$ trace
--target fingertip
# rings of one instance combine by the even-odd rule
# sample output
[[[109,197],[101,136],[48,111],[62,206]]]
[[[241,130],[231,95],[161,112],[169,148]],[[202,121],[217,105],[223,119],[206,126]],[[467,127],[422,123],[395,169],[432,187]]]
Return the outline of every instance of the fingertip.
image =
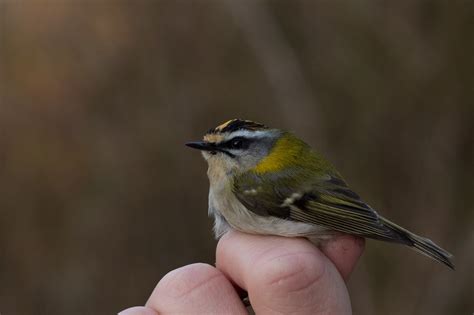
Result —
[[[118,315],[158,315],[158,313],[152,309],[147,307],[139,306],[135,307],[132,307],[124,310],[118,313]]]
[[[356,265],[358,260],[362,254],[365,247],[365,240],[364,238],[348,235],[341,235],[322,244],[321,247],[322,252],[331,260],[345,281],[347,281]]]
[[[179,268],[172,271],[165,275],[157,285],[146,304],[146,306],[152,308],[160,313],[179,314],[224,314],[228,313],[235,314],[243,314],[245,309],[239,297],[231,284],[225,276],[218,270],[211,265],[200,263],[196,263]]]
[[[165,275],[160,281],[155,288],[145,306],[150,306],[156,309],[158,309],[157,305],[165,299],[178,299],[189,294],[196,288],[214,278],[221,276],[221,273],[213,267],[204,263],[195,263],[174,270]]]

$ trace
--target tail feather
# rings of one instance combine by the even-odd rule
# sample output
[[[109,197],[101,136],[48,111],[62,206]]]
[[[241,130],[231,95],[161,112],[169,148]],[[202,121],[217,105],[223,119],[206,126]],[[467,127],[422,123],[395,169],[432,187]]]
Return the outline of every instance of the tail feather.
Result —
[[[419,236],[407,230],[384,218],[383,217],[382,221],[384,225],[404,238],[410,242],[406,245],[411,245],[413,249],[435,260],[444,264],[450,268],[454,270],[455,267],[451,259],[453,254],[451,254],[437,245],[429,239]]]

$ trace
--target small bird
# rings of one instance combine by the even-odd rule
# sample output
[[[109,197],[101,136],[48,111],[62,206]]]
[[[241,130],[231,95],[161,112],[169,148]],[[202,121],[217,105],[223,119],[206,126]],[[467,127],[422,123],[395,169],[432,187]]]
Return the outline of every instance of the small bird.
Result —
[[[305,237],[316,245],[341,233],[407,245],[425,255],[454,269],[454,265],[451,260],[452,255],[428,239],[417,235],[401,227],[381,216],[350,189],[333,165],[316,152],[307,144],[288,131],[270,128],[260,123],[247,120],[233,119],[209,130],[201,141],[185,143],[187,146],[200,150],[208,164],[208,175],[210,183],[209,200],[209,215],[215,218],[214,231],[217,239],[231,228],[246,233],[295,237]]]

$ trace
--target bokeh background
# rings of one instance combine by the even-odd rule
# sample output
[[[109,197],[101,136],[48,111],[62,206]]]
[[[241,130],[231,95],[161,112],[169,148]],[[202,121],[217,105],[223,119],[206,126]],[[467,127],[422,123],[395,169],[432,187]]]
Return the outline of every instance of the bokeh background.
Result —
[[[207,216],[207,187],[206,165],[197,152],[187,149],[182,143],[200,138],[206,130],[228,119],[237,117],[255,120],[294,131],[332,160],[356,192],[387,217],[433,240],[455,254],[457,270],[453,272],[403,247],[369,241],[364,255],[349,284],[354,314],[471,314],[474,310],[474,216],[473,211],[474,57],[474,1],[224,1],[0,0],[0,314],[111,314],[129,306],[143,304],[162,275],[177,267],[194,262],[213,263],[216,242],[211,233],[212,222]]]

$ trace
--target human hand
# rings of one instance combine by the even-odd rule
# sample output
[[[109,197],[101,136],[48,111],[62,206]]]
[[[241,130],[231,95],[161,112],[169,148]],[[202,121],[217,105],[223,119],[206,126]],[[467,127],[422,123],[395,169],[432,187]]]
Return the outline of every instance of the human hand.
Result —
[[[193,314],[248,314],[236,288],[241,288],[248,292],[252,306],[257,314],[289,313],[296,314],[351,314],[350,300],[345,284],[364,248],[364,239],[344,235],[328,242],[319,249],[305,239],[252,235],[232,231],[223,236],[218,243],[217,250],[216,267],[205,264],[192,264],[172,271],[161,279],[144,307],[135,307],[122,311],[121,315]]]

